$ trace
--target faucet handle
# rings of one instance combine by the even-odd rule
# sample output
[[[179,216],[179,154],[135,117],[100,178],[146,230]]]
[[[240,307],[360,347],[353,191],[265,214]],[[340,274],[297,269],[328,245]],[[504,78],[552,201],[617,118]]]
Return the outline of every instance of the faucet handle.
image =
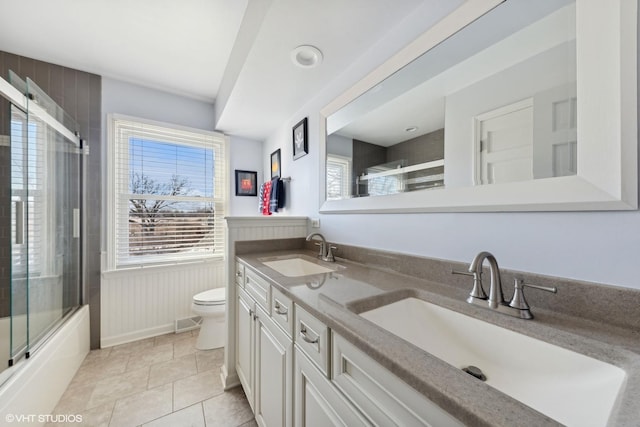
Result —
[[[529,310],[530,307],[527,302],[524,295],[523,288],[526,287],[533,288],[553,293],[557,293],[557,287],[547,287],[536,285],[529,284],[525,283],[522,279],[515,279],[514,288],[514,294],[509,304],[510,307],[522,310]]]
[[[474,276],[474,273],[469,272],[465,271],[460,271],[451,269],[451,274],[457,275]]]
[[[331,262],[335,262],[335,258],[332,251],[333,249],[337,249],[337,247],[330,244],[327,244],[327,250],[325,258],[324,256],[323,259],[324,261]]]

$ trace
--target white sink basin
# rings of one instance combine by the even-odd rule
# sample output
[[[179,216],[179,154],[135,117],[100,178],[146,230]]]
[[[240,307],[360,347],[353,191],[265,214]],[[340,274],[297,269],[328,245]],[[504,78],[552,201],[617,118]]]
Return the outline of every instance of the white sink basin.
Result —
[[[557,421],[570,426],[602,426],[606,425],[617,396],[627,376],[622,369],[604,362],[583,355],[470,317],[415,298],[408,298],[359,314],[392,333],[408,341],[457,368],[462,368],[472,365],[480,368],[487,378],[486,383]]]
[[[262,261],[263,264],[283,275],[289,277],[298,277],[332,272],[336,270],[305,260],[305,259],[296,257],[296,258],[283,259],[271,261]]]

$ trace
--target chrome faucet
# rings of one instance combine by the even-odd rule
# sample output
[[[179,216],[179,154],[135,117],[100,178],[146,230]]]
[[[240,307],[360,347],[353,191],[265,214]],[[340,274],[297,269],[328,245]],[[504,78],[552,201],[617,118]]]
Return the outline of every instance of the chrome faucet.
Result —
[[[316,232],[310,234],[306,237],[306,241],[310,241],[316,236],[320,238],[321,242],[316,244],[320,247],[318,257],[324,261],[331,262],[335,262],[335,258],[332,252],[332,249],[336,249],[336,247],[329,244],[327,244],[325,237],[321,234]]]
[[[499,305],[504,303],[504,299],[500,275],[500,272],[496,258],[489,252],[484,251],[477,254],[474,258],[469,267],[469,272],[473,273],[474,281],[474,286],[468,300],[479,298],[487,300],[490,308],[496,309]],[[482,285],[482,266],[485,260],[488,261],[490,269],[490,282],[489,297],[487,298]]]
[[[523,283],[525,282],[520,279],[515,279],[514,294],[509,304],[504,299],[500,275],[500,272],[496,258],[489,252],[484,251],[477,254],[471,263],[467,272],[452,271],[452,273],[473,276],[474,281],[472,290],[466,300],[469,303],[486,307],[508,315],[525,319],[532,319],[533,317],[529,306],[524,297],[523,288],[528,287],[555,293],[557,292],[557,288],[553,287],[546,287]],[[482,277],[482,266],[485,260],[488,260],[490,271],[490,284],[489,295],[488,298],[483,288]]]

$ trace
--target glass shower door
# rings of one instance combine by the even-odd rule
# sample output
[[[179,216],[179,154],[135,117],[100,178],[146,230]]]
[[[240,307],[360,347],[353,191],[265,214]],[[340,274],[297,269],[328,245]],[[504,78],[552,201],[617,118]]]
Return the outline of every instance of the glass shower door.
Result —
[[[27,112],[13,105],[11,109],[11,159],[12,241],[10,364],[25,354],[27,358],[72,309],[80,305],[81,297],[81,237],[80,222],[82,154],[76,143],[63,135],[58,121],[73,129],[77,128],[58,106],[40,89],[31,81],[23,82],[14,75],[11,83],[29,96]]]
[[[26,80],[30,96],[28,120],[29,195],[28,216],[29,229],[28,318],[27,346],[29,352],[58,324],[69,311],[80,304],[80,250],[81,156],[79,148],[33,110],[41,109],[73,129],[78,128],[55,103],[29,79]]]

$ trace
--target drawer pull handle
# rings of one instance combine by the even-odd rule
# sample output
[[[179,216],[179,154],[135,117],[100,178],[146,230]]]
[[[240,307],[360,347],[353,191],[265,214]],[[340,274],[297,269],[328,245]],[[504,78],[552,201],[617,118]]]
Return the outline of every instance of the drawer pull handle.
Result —
[[[312,339],[308,337],[306,327],[303,325],[301,325],[300,334],[303,340],[308,343],[313,344],[317,344],[319,341],[319,336],[318,336],[314,339]]]
[[[242,277],[242,273],[239,271],[237,272],[236,273],[237,278],[238,277]]]
[[[288,309],[285,307],[281,306],[279,302],[276,301],[274,307],[276,313],[280,315],[285,315],[288,313]]]

